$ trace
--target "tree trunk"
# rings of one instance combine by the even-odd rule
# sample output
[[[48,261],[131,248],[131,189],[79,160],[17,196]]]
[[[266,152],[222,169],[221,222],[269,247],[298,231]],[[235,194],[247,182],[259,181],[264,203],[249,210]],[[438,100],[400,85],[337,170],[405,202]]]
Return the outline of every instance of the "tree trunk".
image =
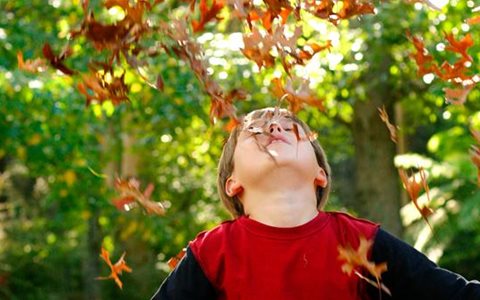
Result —
[[[400,207],[400,198],[399,185],[393,160],[396,152],[395,145],[390,139],[389,133],[385,125],[380,119],[377,107],[383,106],[382,93],[377,91],[377,93],[370,93],[368,101],[356,101],[354,106],[353,129],[353,134],[355,153],[355,201],[354,206],[361,216],[379,223],[387,230],[396,235],[402,235],[402,227],[399,213]],[[386,107],[390,117],[393,110]]]
[[[100,265],[99,255],[101,246],[101,237],[99,223],[99,210],[95,203],[96,199],[90,197],[88,200],[90,208],[90,216],[88,220],[86,254],[84,261],[84,279],[85,289],[84,297],[85,299],[94,300],[101,299],[101,293],[99,283],[99,281],[95,279],[100,273],[99,265]]]

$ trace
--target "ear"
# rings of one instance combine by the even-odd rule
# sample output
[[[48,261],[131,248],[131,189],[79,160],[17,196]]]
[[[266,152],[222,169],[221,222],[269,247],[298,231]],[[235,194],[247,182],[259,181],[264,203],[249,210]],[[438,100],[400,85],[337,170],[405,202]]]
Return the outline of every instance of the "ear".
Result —
[[[243,187],[241,183],[232,176],[230,176],[227,180],[225,184],[225,190],[226,194],[230,197],[233,197],[237,195],[243,191]]]
[[[327,175],[324,169],[320,167],[319,168],[317,172],[317,176],[315,177],[314,184],[317,186],[324,188],[328,185],[328,180]]]

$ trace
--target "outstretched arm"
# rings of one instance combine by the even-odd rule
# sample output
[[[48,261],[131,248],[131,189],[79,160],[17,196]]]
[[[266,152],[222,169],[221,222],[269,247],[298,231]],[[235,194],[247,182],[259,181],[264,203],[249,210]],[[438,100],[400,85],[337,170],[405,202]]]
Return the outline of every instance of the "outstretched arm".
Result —
[[[441,268],[431,261],[424,255],[411,246],[395,237],[384,230],[380,229],[376,235],[372,253],[373,260],[377,263],[387,261],[388,271],[382,275],[382,282],[391,290],[392,296],[382,295],[382,299],[409,299],[413,300],[417,299],[456,300],[476,300],[480,299],[480,282],[475,280],[473,281],[468,281],[461,276],[448,270]],[[371,295],[378,295],[378,291],[371,290]]]
[[[196,260],[190,248],[188,247],[185,255],[177,266],[162,284],[151,300],[176,300],[187,299],[191,300],[200,299],[216,299],[216,293],[214,288],[208,280],[200,266]]]

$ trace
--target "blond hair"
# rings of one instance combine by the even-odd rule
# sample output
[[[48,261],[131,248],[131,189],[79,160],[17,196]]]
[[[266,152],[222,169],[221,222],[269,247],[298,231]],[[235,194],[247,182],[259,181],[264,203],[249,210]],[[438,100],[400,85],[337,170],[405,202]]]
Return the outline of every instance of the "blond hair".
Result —
[[[217,185],[219,195],[222,202],[226,208],[235,218],[246,214],[240,199],[236,196],[231,197],[226,194],[225,188],[226,182],[233,172],[234,168],[234,154],[238,139],[239,134],[244,130],[242,123],[234,128],[225,144],[218,164]],[[331,186],[331,171],[324,151],[317,139],[310,139],[310,142],[314,150],[318,165],[325,171],[327,178],[327,185],[324,187],[317,186],[316,192],[317,206],[319,210],[323,208],[327,201]],[[264,118],[267,112],[273,113],[274,108],[265,108],[263,109],[255,110],[248,114],[245,120],[254,120]],[[288,114],[289,118],[293,120],[296,124],[300,125],[305,132],[307,136],[311,136],[312,132],[307,124],[306,124],[288,111],[282,109],[282,114]]]

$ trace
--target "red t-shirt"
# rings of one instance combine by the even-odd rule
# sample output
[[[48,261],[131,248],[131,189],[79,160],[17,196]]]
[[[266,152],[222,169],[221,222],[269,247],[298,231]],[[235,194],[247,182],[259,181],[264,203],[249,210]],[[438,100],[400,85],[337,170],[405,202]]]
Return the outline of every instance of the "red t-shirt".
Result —
[[[342,272],[341,266],[343,262],[338,259],[338,245],[349,246],[358,249],[360,236],[373,240],[378,229],[378,225],[365,220],[358,219],[343,213],[320,212],[315,218],[306,224],[291,228],[281,228],[264,225],[245,216],[232,221],[228,221],[209,231],[200,233],[195,240],[190,243],[190,249],[210,282],[218,292],[220,299],[277,299],[333,299],[337,300],[362,299],[364,283],[355,275],[350,276]]]

